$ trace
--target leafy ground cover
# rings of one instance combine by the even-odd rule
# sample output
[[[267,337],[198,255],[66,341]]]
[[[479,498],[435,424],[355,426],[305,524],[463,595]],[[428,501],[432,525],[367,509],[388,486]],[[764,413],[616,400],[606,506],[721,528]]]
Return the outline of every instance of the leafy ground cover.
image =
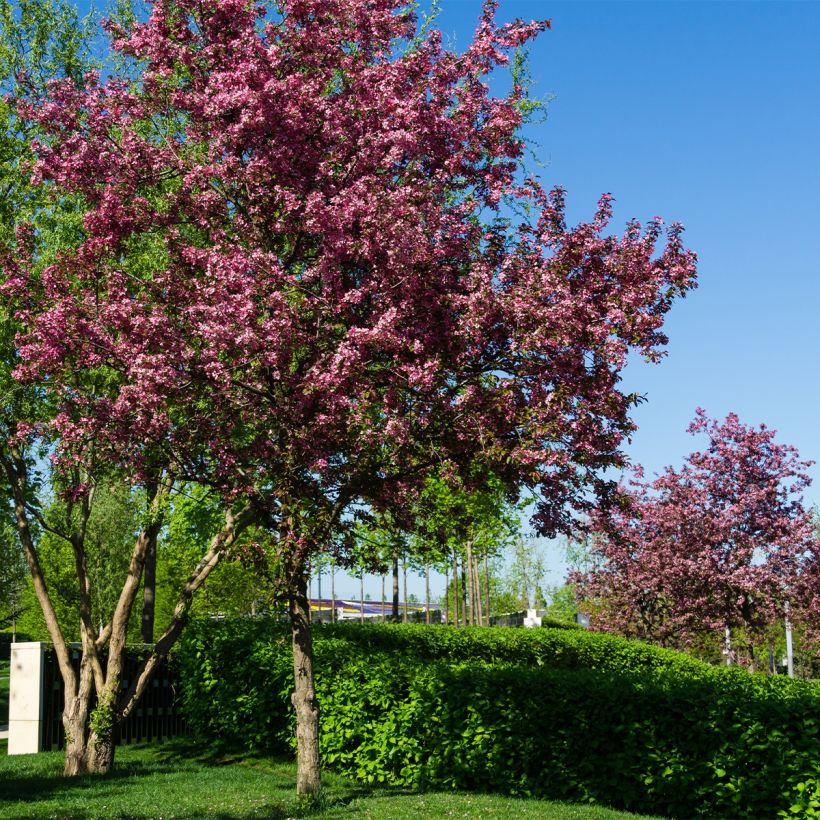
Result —
[[[9,698],[9,677],[10,665],[8,661],[0,661],[0,725],[8,724]]]
[[[636,816],[599,807],[459,793],[421,793],[398,789],[361,787],[333,774],[324,775],[325,790],[320,805],[313,807],[300,806],[294,793],[295,765],[288,761],[252,756],[231,757],[198,755],[189,742],[153,746],[129,747],[119,750],[114,769],[106,776],[65,779],[61,776],[62,754],[57,752],[8,758],[4,741],[0,747],[0,818],[213,818],[221,820],[262,817],[267,818],[308,817],[345,818],[368,818],[390,820],[397,818],[434,818],[438,817],[579,820],[624,820]]]

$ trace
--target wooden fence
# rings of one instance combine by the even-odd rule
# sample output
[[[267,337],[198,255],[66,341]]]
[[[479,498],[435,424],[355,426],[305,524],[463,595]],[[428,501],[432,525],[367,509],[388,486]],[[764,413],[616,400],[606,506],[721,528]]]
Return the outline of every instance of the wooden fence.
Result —
[[[115,737],[117,744],[150,742],[178,736],[185,733],[185,722],[176,698],[173,676],[166,660],[157,665],[154,674],[137,706],[125,721],[116,728]],[[62,716],[64,700],[64,688],[55,655],[51,648],[45,651],[43,670],[43,730],[41,750],[63,749],[65,740]],[[126,690],[137,671],[143,655],[129,651],[124,666],[121,688]],[[72,648],[72,660],[75,668],[79,673],[80,651]]]

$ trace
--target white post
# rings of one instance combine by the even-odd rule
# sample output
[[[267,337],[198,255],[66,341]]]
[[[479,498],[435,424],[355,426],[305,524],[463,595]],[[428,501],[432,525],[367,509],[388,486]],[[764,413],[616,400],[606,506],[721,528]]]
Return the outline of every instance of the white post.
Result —
[[[38,753],[41,747],[43,715],[43,699],[44,643],[36,642],[12,643],[11,652],[9,705],[9,720],[8,755]]]
[[[724,646],[723,653],[725,657],[725,662],[728,667],[732,664],[731,630],[727,624],[725,627],[724,640]]]
[[[790,605],[788,599],[784,604],[785,627],[786,639],[787,673],[789,677],[794,677],[793,656],[792,629],[790,618]]]

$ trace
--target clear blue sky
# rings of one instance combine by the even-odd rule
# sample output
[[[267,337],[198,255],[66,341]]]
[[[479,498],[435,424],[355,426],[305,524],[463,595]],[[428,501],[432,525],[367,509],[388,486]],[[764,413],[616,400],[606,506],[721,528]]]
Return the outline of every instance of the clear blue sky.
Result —
[[[619,230],[626,218],[660,216],[685,223],[687,244],[699,253],[699,288],[673,308],[668,321],[669,355],[660,365],[631,364],[624,383],[648,399],[634,413],[639,427],[628,453],[651,473],[681,460],[701,443],[684,432],[698,404],[714,417],[736,411],[747,424],[767,423],[806,458],[820,460],[820,366],[820,44],[820,4],[812,2],[557,2],[544,0],[501,0],[501,19],[551,17],[553,26],[531,49],[531,70],[539,95],[554,95],[545,123],[530,129],[547,183],[565,186],[574,220],[588,219],[601,192],[616,196],[615,224]],[[443,0],[439,26],[461,48],[468,40],[481,5],[479,0]],[[561,552],[546,547],[554,583],[562,576]],[[820,470],[815,466],[808,502],[820,505]]]
[[[576,221],[590,217],[601,192],[615,194],[617,230],[630,216],[645,219],[655,215],[685,223],[687,244],[699,253],[699,288],[673,308],[668,322],[669,356],[658,366],[630,365],[625,385],[648,398],[634,413],[640,427],[628,452],[651,473],[680,460],[699,443],[684,432],[698,404],[715,417],[735,410],[747,424],[767,423],[806,457],[820,460],[818,361],[820,354],[820,256],[820,2],[566,2],[546,0],[501,0],[500,18],[552,18],[553,29],[543,34],[531,50],[531,69],[539,95],[554,95],[546,121],[528,132],[543,163],[542,180],[567,188],[570,216]],[[481,8],[480,0],[443,0],[438,26],[459,50],[467,46]],[[816,467],[808,501],[820,504],[820,470]],[[553,581],[560,580],[561,562],[557,552],[552,556]],[[381,593],[376,578],[367,587],[374,599]],[[359,585],[352,582],[343,594],[354,594]]]
[[[501,17],[552,18],[553,30],[544,33],[531,50],[531,70],[540,95],[554,95],[546,122],[530,129],[547,183],[566,186],[573,218],[588,219],[599,194],[610,191],[616,198],[616,227],[632,216],[643,220],[655,215],[685,223],[687,244],[699,253],[699,288],[673,308],[668,321],[669,355],[660,365],[631,364],[624,383],[648,399],[634,413],[639,427],[628,453],[651,473],[668,464],[677,464],[700,443],[684,431],[698,404],[714,417],[736,411],[747,424],[767,423],[806,458],[820,460],[818,361],[820,354],[820,61],[820,4],[813,2],[552,2],[543,0],[501,0]],[[463,47],[480,7],[480,0],[444,0],[438,26]],[[808,502],[820,505],[820,470],[815,466]],[[561,557],[553,550],[550,563],[556,576],[560,575]]]

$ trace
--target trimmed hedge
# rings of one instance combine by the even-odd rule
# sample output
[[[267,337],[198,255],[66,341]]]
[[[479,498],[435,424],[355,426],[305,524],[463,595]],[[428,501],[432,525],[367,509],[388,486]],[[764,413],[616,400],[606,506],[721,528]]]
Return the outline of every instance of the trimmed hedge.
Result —
[[[510,630],[343,623],[314,628],[314,636],[324,764],[364,781],[427,788],[469,789],[605,804],[634,811],[686,817],[696,815],[741,817],[820,816],[820,685],[709,666],[685,655],[618,638],[572,630]],[[188,726],[205,741],[269,753],[286,752],[294,743],[290,702],[292,663],[287,632],[281,623],[245,622],[194,624],[178,651]]]

